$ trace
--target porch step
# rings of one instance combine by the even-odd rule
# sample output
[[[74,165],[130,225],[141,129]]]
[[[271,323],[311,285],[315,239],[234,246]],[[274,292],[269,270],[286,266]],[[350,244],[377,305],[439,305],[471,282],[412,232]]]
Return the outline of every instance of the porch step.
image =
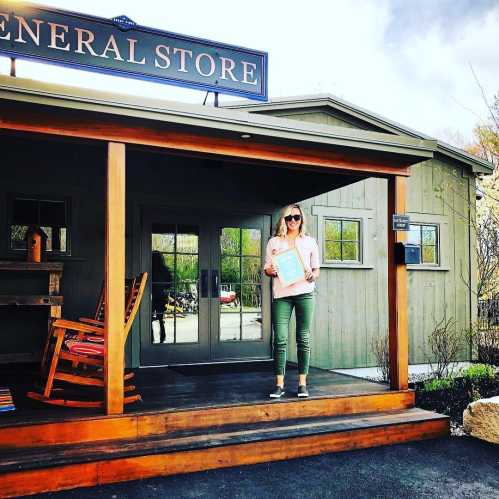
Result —
[[[118,416],[86,415],[71,416],[71,412],[64,417],[60,411],[54,419],[39,419],[35,422],[10,420],[0,424],[0,453],[20,447],[44,447],[57,445],[90,443],[109,440],[140,439],[152,437],[168,437],[176,432],[194,430],[204,430],[222,425],[263,423],[293,420],[300,418],[312,418],[338,416],[401,410],[414,407],[414,391],[406,390],[367,394],[327,396],[313,396],[307,399],[286,399],[274,401],[268,399],[254,403],[233,404],[195,407],[183,410],[139,411],[140,405],[134,407],[135,412]]]
[[[328,417],[304,418],[246,424],[230,424],[216,427],[174,432],[167,435],[138,439],[111,440],[77,445],[60,445],[47,448],[33,448],[17,449],[3,452],[0,461],[0,498],[153,477],[308,456],[329,452],[341,451],[446,436],[449,432],[449,421],[447,417],[417,408],[401,410]]]

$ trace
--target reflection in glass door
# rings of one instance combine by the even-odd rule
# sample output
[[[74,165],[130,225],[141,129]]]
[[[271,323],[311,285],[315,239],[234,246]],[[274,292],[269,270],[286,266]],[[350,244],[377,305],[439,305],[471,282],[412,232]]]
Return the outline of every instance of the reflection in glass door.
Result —
[[[199,217],[175,212],[170,209],[152,208],[143,210],[142,267],[150,269],[150,277],[141,308],[141,366],[147,366],[203,362],[210,361],[209,326],[209,310],[208,283],[205,277],[210,263],[210,225],[198,223]]]
[[[149,268],[151,276],[141,309],[141,366],[199,363],[238,360],[269,359],[271,355],[270,340],[270,282],[262,273],[263,248],[270,229],[270,220],[263,216],[214,216],[209,220],[202,214],[177,213],[170,209],[150,209],[143,212],[143,268]]]
[[[172,344],[187,343],[197,343],[199,336],[199,305],[198,301],[199,291],[198,275],[199,263],[199,240],[198,227],[174,224],[168,225],[153,224],[151,237],[152,263],[151,275],[152,285],[152,302],[151,339],[153,344],[164,343]]]
[[[222,228],[220,239],[220,251],[221,255],[220,324],[219,338],[221,342],[227,341],[262,340],[261,278],[261,230],[257,229],[233,228]]]
[[[229,360],[271,358],[270,341],[270,289],[268,279],[264,279],[262,270],[263,262],[264,235],[270,230],[269,222],[262,216],[246,217],[240,216],[217,221],[216,237],[212,244],[212,267],[220,272],[219,301],[211,304],[212,322],[211,344],[212,348],[212,359]]]

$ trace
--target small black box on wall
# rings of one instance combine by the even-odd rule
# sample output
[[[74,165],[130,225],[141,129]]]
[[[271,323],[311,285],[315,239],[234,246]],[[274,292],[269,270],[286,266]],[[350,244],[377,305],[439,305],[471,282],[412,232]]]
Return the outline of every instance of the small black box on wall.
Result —
[[[395,262],[398,264],[420,264],[420,247],[416,245],[406,244],[402,242],[396,242],[395,245]]]

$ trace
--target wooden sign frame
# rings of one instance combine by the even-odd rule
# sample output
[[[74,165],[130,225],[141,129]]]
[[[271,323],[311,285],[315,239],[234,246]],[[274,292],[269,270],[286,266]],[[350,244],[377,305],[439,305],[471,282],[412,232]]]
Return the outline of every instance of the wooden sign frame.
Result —
[[[298,282],[305,281],[305,266],[301,256],[297,248],[296,247],[281,252],[273,256],[272,260],[277,270],[278,277],[283,287],[289,286]],[[290,255],[294,261],[290,262],[294,265],[298,264],[301,271],[300,275],[294,278],[290,279],[286,279],[282,271],[279,270],[280,266],[282,270],[282,265],[283,261],[289,260]],[[278,263],[281,259],[281,264]]]

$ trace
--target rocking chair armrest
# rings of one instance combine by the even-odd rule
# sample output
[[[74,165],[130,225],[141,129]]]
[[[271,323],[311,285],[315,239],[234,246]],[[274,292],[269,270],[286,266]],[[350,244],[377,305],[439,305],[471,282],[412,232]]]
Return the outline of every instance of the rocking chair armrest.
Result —
[[[80,316],[79,321],[88,324],[93,325],[104,328],[104,322],[89,318],[85,317],[81,317]]]
[[[62,319],[56,319],[52,324],[53,328],[67,329],[77,331],[91,333],[101,335],[105,334],[103,328],[79,322],[66,320]]]

